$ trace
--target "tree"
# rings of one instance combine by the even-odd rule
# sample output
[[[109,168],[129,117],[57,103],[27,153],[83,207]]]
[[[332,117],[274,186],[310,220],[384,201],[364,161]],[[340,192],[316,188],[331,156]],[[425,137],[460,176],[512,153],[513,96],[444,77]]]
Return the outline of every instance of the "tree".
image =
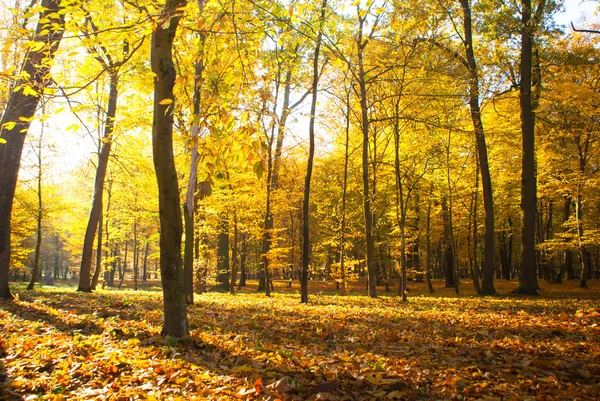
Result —
[[[25,137],[37,109],[41,94],[51,82],[50,74],[51,61],[55,55],[63,36],[65,19],[60,0],[42,0],[42,9],[35,33],[32,37],[31,44],[25,58],[21,72],[21,76],[15,89],[10,96],[0,122],[0,298],[13,299],[9,286],[10,244],[11,219],[12,207]]]
[[[529,295],[537,295],[538,284],[536,270],[535,231],[536,209],[536,193],[535,156],[535,119],[532,98],[532,68],[533,48],[536,26],[536,20],[532,18],[532,7],[531,0],[521,0],[521,7],[522,16],[521,23],[521,54],[520,77],[520,98],[522,141],[522,169],[521,192],[522,225],[521,230],[522,235],[521,266],[519,276],[519,283],[515,293]],[[541,1],[538,10],[543,8],[544,0]]]
[[[122,54],[120,58],[115,57],[99,38],[99,28],[94,22],[92,15],[86,10],[85,27],[81,28],[83,36],[87,39],[86,46],[90,55],[101,64],[109,79],[109,91],[104,126],[104,132],[99,141],[99,147],[98,162],[96,171],[92,201],[87,227],[84,239],[81,264],[77,291],[92,292],[92,281],[90,280],[93,248],[95,235],[101,219],[103,194],[105,178],[113,141],[117,106],[118,90],[120,75],[120,69],[144,43],[143,38],[130,46],[129,38],[123,39],[123,45],[118,51]]]
[[[176,76],[172,53],[173,43],[186,0],[166,0],[156,27],[152,35],[151,52],[152,71],[157,75],[154,86],[153,135],[153,158],[159,191],[160,243],[160,267],[163,290],[164,317],[163,334],[183,338],[188,332],[183,267],[181,255],[182,223],[177,175],[175,167],[173,151],[173,90]]]
[[[472,120],[475,133],[479,166],[481,173],[484,203],[485,217],[485,237],[483,270],[482,291],[484,295],[492,295],[496,293],[494,286],[494,272],[495,268],[494,259],[495,248],[494,247],[494,209],[492,187],[484,128],[481,117],[479,79],[479,71],[474,51],[474,47],[472,29],[472,22],[470,0],[460,0],[463,16],[464,37],[463,41],[466,57],[466,65],[469,76],[469,102]]]
[[[308,303],[308,280],[310,251],[309,232],[309,206],[311,181],[315,148],[315,125],[317,98],[317,93],[320,73],[319,64],[319,58],[327,5],[327,0],[322,1],[315,47],[313,58],[312,92],[309,126],[309,150],[305,180],[303,201],[302,248],[301,288],[301,303]]]

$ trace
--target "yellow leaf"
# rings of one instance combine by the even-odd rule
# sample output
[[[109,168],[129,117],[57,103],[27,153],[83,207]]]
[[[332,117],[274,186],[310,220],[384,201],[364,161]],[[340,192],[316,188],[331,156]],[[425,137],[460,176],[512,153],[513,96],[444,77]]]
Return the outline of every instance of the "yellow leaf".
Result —
[[[168,98],[162,100],[158,103],[161,105],[169,105],[173,103],[173,100]]]
[[[7,130],[11,130],[16,126],[16,122],[10,121],[3,124],[2,128]]]
[[[230,372],[233,373],[238,373],[251,372],[255,370],[251,367],[247,365],[242,365],[240,366],[239,366],[232,368]]]
[[[20,115],[19,120],[25,122],[30,122],[34,120],[36,118],[33,116],[29,118],[24,117],[22,116],[21,116]]]
[[[25,96],[38,96],[38,94],[30,85],[27,85],[23,88],[23,92]]]

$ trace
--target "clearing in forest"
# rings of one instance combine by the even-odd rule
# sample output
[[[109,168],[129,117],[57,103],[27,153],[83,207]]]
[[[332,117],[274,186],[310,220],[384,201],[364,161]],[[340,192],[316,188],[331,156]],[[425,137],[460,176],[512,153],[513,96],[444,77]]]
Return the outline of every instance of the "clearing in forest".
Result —
[[[596,400],[600,398],[600,285],[594,280],[589,291],[577,290],[574,283],[551,287],[541,282],[543,297],[529,298],[510,296],[489,297],[451,296],[450,290],[439,290],[435,296],[411,296],[409,304],[402,304],[398,297],[383,296],[374,300],[364,296],[311,295],[310,304],[300,304],[298,293],[279,293],[270,298],[249,291],[235,295],[211,293],[196,296],[196,304],[189,308],[191,337],[183,341],[161,337],[162,301],[159,291],[104,290],[91,294],[75,293],[72,288],[46,287],[32,293],[17,289],[18,301],[0,303],[0,378],[3,399],[89,399],[274,400],[409,400],[449,399],[522,400]],[[411,284],[415,294],[422,292],[421,284]]]

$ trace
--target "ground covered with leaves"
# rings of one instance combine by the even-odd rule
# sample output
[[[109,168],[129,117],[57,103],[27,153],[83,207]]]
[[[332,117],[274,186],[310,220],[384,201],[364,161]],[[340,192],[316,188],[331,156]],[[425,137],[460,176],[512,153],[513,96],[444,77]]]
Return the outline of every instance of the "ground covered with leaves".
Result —
[[[124,291],[104,290],[91,294],[74,293],[73,288],[45,287],[32,293],[17,288],[18,301],[0,303],[0,381],[3,399],[34,399],[267,400],[423,400],[435,399],[532,400],[600,400],[600,286],[594,281],[590,290],[577,290],[573,283],[542,291],[542,297],[530,298],[505,295],[496,297],[453,296],[450,290],[438,290],[436,296],[412,296],[406,305],[395,296],[382,296],[374,300],[364,296],[311,295],[311,304],[300,304],[298,293],[278,293],[271,297],[249,292],[235,295],[208,293],[196,297],[196,304],[189,309],[191,336],[183,341],[161,337],[162,304],[160,291]]]

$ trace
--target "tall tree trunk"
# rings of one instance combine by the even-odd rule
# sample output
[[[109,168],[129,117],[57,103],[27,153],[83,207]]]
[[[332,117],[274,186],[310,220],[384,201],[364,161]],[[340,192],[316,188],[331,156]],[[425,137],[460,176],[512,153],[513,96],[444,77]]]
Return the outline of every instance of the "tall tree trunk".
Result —
[[[237,279],[238,267],[238,222],[237,215],[234,211],[233,219],[234,217],[234,226],[233,241],[232,252],[231,281],[229,286],[229,290],[230,294],[235,294],[235,284]]]
[[[279,188],[279,172],[287,119],[292,109],[300,103],[290,106],[290,100],[292,80],[292,72],[290,67],[286,72],[284,86],[284,95],[282,108],[278,123],[277,135],[274,153],[272,147],[274,132],[273,130],[270,136],[269,141],[267,167],[267,172],[266,203],[263,230],[263,236],[261,244],[261,262],[262,266],[259,284],[258,291],[265,291],[265,296],[270,296],[270,275],[268,254],[271,248],[272,236],[272,232],[274,228],[274,221],[272,211],[272,203],[274,192]],[[276,113],[277,103],[273,110],[274,116]]]
[[[400,166],[400,143],[399,108],[400,98],[397,98],[395,105],[394,134],[394,166],[396,190],[396,203],[395,207],[396,211],[396,220],[400,230],[400,254],[400,278],[398,290],[398,295],[402,296],[402,302],[407,302],[407,267],[406,244],[406,210],[404,196],[404,190]]]
[[[515,292],[519,294],[532,295],[537,295],[538,284],[536,271],[535,248],[536,193],[537,193],[535,170],[534,114],[532,104],[532,63],[534,27],[531,21],[531,0],[521,0],[522,15],[521,38],[521,53],[520,74],[521,80],[520,97],[522,140],[522,171],[521,194],[522,226],[522,252],[518,286]]]
[[[138,277],[139,267],[138,263],[139,259],[138,238],[137,227],[137,218],[134,218],[134,225],[133,230],[134,234],[133,253],[133,270],[134,286],[134,290],[137,291],[138,289]]]
[[[194,218],[196,206],[197,168],[199,159],[198,140],[200,132],[201,92],[201,88],[203,80],[204,62],[204,47],[206,39],[205,31],[199,30],[200,41],[195,68],[194,88],[193,99],[193,114],[194,118],[191,128],[191,134],[192,147],[189,178],[184,211],[185,234],[184,263],[184,280],[186,299],[186,303],[189,305],[194,303],[194,261],[195,227]],[[199,19],[201,18],[204,10],[204,0],[197,0],[198,12]]]
[[[357,41],[358,65],[358,79],[360,99],[361,114],[362,148],[362,170],[363,192],[363,205],[365,228],[366,254],[366,261],[368,276],[368,295],[371,297],[377,297],[377,274],[374,253],[373,224],[373,217],[371,209],[371,203],[369,177],[369,122],[367,96],[367,88],[366,75],[364,65],[364,51],[368,41],[363,38],[363,30],[366,17],[362,17],[358,12],[359,25]]]
[[[317,94],[319,78],[319,57],[327,4],[327,0],[322,0],[318,31],[313,59],[312,95],[310,119],[309,124],[309,150],[305,180],[303,202],[303,223],[302,228],[303,232],[302,251],[301,283],[301,303],[308,303],[308,287],[309,265],[310,248],[309,235],[309,222],[310,214],[309,210],[310,200],[310,190],[315,149],[315,125],[317,98]]]
[[[582,215],[583,203],[580,195],[578,193],[576,205],[577,221],[577,229],[578,249],[579,253],[581,270],[581,274],[579,286],[581,288],[588,288],[587,282],[589,273],[591,269],[591,258],[589,250],[585,246],[582,241],[583,237],[583,230]]]
[[[149,241],[147,240],[145,247],[143,261],[143,272],[142,279],[145,283],[146,282],[148,277],[147,266],[147,262],[149,251]]]
[[[346,124],[345,129],[345,146],[344,163],[341,212],[340,239],[340,269],[341,291],[342,295],[346,295],[348,292],[345,261],[345,242],[346,220],[347,183],[348,179],[349,149],[350,125],[350,115],[351,111],[350,98],[350,91],[348,91],[346,95],[345,104],[346,108],[345,119]]]
[[[431,262],[431,212],[433,201],[433,189],[434,187],[432,182],[429,193],[429,199],[427,211],[426,224],[426,268],[427,270],[426,274],[429,293],[432,294],[435,292],[431,280],[431,273],[432,269]]]
[[[471,223],[473,228],[472,242],[473,246],[472,253],[472,264],[470,267],[475,290],[477,294],[481,294],[482,290],[480,286],[479,278],[478,255],[477,249],[478,235],[478,223],[477,219],[478,213],[478,198],[479,176],[479,165],[480,164],[476,163],[477,166],[476,169],[475,186],[472,198],[472,216]]]
[[[442,197],[442,216],[444,228],[443,255],[443,261],[445,269],[445,288],[453,288],[456,286],[455,279],[455,274],[453,249],[449,213],[447,196]]]
[[[173,153],[173,90],[176,74],[172,54],[173,43],[186,0],[166,0],[156,28],[152,35],[151,52],[151,60],[152,70],[156,75],[154,86],[153,135],[153,158],[159,190],[160,246],[160,265],[163,294],[164,313],[163,334],[179,338],[187,335],[188,331],[182,257],[181,254],[182,220],[180,207],[178,182]]]
[[[24,78],[19,81],[18,85],[32,88],[37,94],[26,94],[24,89],[12,92],[8,100],[0,122],[0,136],[5,142],[0,145],[0,298],[7,299],[13,298],[9,285],[9,276],[11,244],[10,240],[12,208],[25,138],[40,99],[40,95],[51,80],[49,76],[51,63],[62,39],[64,30],[65,14],[58,12],[62,9],[60,0],[41,0],[42,10],[32,42],[47,44],[43,48],[35,51],[29,51],[26,55],[21,71]]]
[[[44,125],[43,123],[38,140],[38,147],[37,151],[38,163],[37,191],[38,201],[38,207],[36,219],[37,227],[37,233],[34,257],[34,263],[31,280],[27,288],[29,290],[34,290],[35,282],[40,272],[40,254],[42,239],[43,202],[42,191],[42,175],[43,171],[42,166],[42,143],[43,137]]]
[[[93,198],[84,240],[79,278],[79,285],[76,291],[88,292],[92,291],[90,276],[92,262],[93,246],[96,232],[102,211],[102,203],[104,184],[112,143],[112,137],[116,113],[118,90],[118,74],[116,70],[109,70],[110,78],[110,86],[107,112],[104,127],[104,134],[101,140],[101,149],[98,160],[98,165],[95,178]]]
[[[491,178],[488,160],[486,141],[481,115],[479,99],[480,95],[479,90],[479,71],[476,62],[473,45],[470,0],[460,0],[463,13],[463,23],[465,34],[464,41],[464,45],[467,58],[467,67],[469,71],[469,101],[472,120],[476,138],[477,152],[481,174],[485,216],[484,259],[483,269],[482,292],[485,295],[492,295],[496,293],[494,285],[494,211]]]

